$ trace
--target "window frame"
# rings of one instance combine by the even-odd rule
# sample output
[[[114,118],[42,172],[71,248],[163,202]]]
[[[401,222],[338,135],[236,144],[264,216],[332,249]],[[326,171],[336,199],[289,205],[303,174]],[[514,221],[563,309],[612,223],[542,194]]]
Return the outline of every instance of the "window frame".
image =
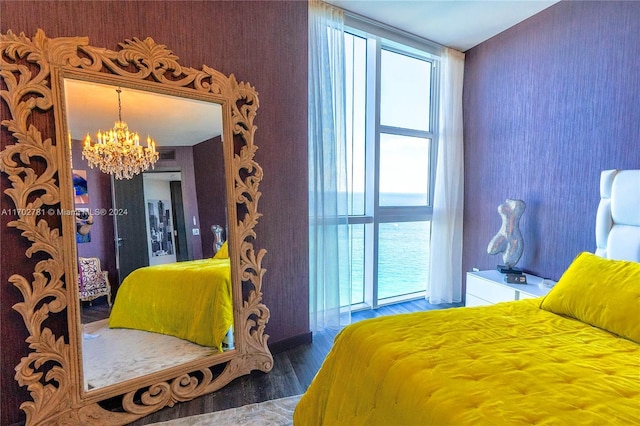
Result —
[[[378,295],[379,236],[380,224],[386,223],[427,221],[431,225],[433,210],[433,200],[438,148],[438,129],[440,62],[441,46],[408,34],[400,33],[394,29],[345,12],[344,32],[362,38],[366,41],[366,47],[365,142],[365,172],[364,215],[348,215],[348,225],[364,225],[364,289],[363,302],[350,305],[352,310],[375,308],[383,305],[426,296],[426,282],[424,291],[379,300]],[[381,59],[383,50],[403,55],[431,63],[431,79],[430,125],[427,131],[383,125],[380,123],[381,69]],[[429,183],[426,206],[379,206],[380,172],[380,136],[386,134],[430,139],[429,156]]]

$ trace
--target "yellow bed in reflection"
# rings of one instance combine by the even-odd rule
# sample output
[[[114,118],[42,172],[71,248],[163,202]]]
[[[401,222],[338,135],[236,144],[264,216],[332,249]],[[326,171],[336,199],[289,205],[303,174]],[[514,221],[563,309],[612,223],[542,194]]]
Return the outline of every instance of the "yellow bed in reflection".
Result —
[[[109,327],[137,329],[175,336],[205,346],[214,347],[222,351],[222,341],[232,325],[233,317],[231,276],[229,258],[219,259],[215,258],[144,267],[136,270],[126,277],[118,291],[109,322]]]

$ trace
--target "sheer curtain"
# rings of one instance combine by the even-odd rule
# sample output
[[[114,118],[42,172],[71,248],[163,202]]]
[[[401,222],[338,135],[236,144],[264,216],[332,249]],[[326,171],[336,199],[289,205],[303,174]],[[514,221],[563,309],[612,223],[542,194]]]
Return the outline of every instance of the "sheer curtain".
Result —
[[[344,17],[341,11],[321,2],[310,0],[309,5],[309,45],[308,128],[309,132],[308,149],[309,173],[309,247],[310,325],[312,332],[328,328],[338,328],[350,322],[350,298],[351,290],[349,245],[347,175],[344,72],[344,38],[343,29]]]
[[[442,72],[440,84],[440,105],[438,129],[439,135],[430,250],[430,262],[427,295],[429,302],[434,304],[460,302],[462,297],[462,267],[464,174],[463,143],[462,94],[464,66],[464,54],[452,49],[444,48],[442,60]]]

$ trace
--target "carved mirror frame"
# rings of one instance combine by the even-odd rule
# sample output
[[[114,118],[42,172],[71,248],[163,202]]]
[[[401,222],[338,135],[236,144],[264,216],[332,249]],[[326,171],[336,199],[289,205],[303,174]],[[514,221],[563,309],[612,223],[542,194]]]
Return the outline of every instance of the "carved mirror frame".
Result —
[[[264,331],[270,312],[262,302],[262,279],[265,272],[261,265],[265,250],[254,250],[255,227],[261,214],[257,211],[262,170],[255,160],[254,121],[258,107],[257,93],[252,86],[205,66],[200,70],[181,66],[173,53],[150,38],[143,40],[135,38],[120,43],[117,51],[91,46],[87,37],[49,38],[39,29],[33,38],[8,32],[0,36],[0,75],[4,81],[0,95],[8,107],[11,118],[0,123],[13,135],[14,141],[0,153],[0,170],[7,175],[12,186],[4,191],[15,205],[15,218],[7,226],[19,229],[30,244],[24,255],[37,261],[31,276],[11,275],[9,281],[20,290],[23,300],[12,307],[21,314],[29,334],[26,340],[30,351],[15,368],[15,378],[21,386],[26,386],[32,399],[21,404],[29,424],[126,424],[162,408],[215,391],[234,379],[253,370],[270,371],[274,365]],[[229,351],[97,390],[85,391],[82,382],[77,273],[75,256],[74,217],[45,215],[48,209],[73,209],[72,184],[63,120],[62,79],[66,76],[91,79],[107,78],[133,87],[140,85],[162,93],[187,93],[214,99],[222,105],[229,223],[229,245],[232,269],[235,348]],[[54,319],[68,326],[66,335],[56,336],[47,323]]]

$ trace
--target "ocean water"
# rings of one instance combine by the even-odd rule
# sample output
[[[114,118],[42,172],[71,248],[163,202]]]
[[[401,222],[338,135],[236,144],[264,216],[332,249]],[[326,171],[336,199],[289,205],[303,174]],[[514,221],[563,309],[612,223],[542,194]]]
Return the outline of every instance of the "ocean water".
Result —
[[[430,222],[422,221],[420,222],[406,222],[384,223],[379,224],[378,245],[378,298],[383,299],[426,290],[429,263],[430,239]],[[351,250],[352,303],[359,303],[364,301],[365,278],[364,273],[365,225],[359,224],[350,226],[351,230]],[[398,201],[402,205],[414,205],[415,198],[409,199],[407,203],[402,203],[400,194],[395,194],[394,200]],[[410,197],[414,194],[404,194]]]

